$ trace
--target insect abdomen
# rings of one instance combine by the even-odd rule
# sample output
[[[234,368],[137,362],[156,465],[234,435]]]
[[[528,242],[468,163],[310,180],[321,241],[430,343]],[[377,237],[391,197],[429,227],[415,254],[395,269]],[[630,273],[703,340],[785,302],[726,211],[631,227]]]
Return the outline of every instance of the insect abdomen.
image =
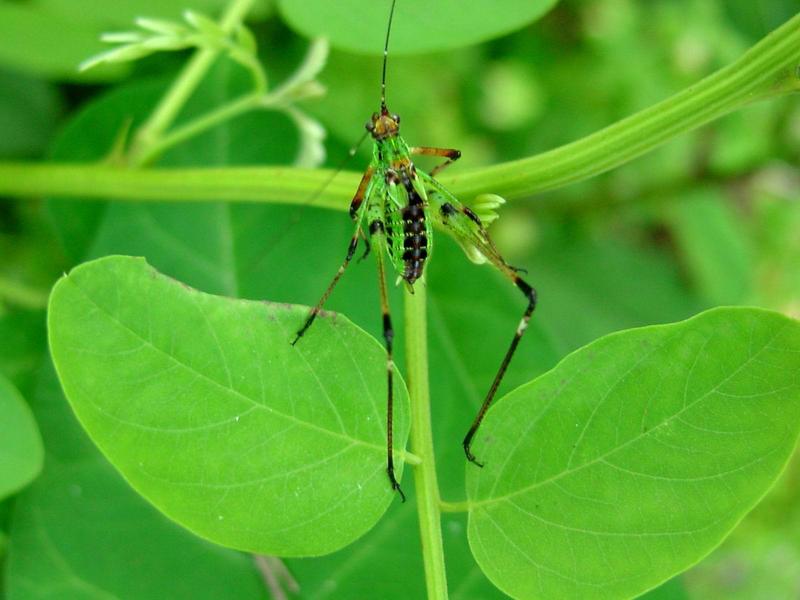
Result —
[[[411,184],[407,185],[409,204],[401,210],[403,226],[403,250],[402,257],[404,264],[403,278],[411,285],[422,275],[425,263],[429,253],[429,244],[428,229],[423,201]]]
[[[404,237],[402,258],[404,262],[403,278],[410,284],[417,280],[422,274],[428,254],[428,242],[425,225],[425,215],[423,207],[415,205],[404,208],[402,212]]]

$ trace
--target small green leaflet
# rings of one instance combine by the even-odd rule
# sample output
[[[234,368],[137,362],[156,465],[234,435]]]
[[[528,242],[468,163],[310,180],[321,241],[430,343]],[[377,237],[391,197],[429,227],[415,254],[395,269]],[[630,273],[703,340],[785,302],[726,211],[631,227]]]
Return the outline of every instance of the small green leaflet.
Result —
[[[36,423],[30,410],[25,401],[13,385],[4,377],[0,375],[0,500],[11,494],[16,492],[32,481],[41,471],[44,455],[42,442]]]

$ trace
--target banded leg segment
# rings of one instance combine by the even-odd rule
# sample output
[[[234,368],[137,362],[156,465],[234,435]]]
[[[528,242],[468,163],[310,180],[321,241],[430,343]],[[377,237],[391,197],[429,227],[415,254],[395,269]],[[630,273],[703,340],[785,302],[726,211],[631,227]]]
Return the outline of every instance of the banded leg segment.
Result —
[[[384,264],[383,249],[385,245],[385,238],[381,237],[377,240],[376,263],[377,261],[382,318],[383,333],[387,355],[387,473],[392,489],[400,493],[401,501],[405,502],[406,498],[395,476],[393,454],[393,406],[394,402],[393,383],[394,364],[393,359],[393,345],[394,333],[391,320]],[[370,232],[375,236],[383,236],[383,224],[379,221],[375,221],[370,226]]]
[[[356,230],[350,241],[345,259],[318,302],[310,311],[308,316],[302,327],[298,331],[291,344],[295,345],[313,323],[316,317],[321,311],[333,290],[353,258],[358,244],[359,238],[363,237],[366,244],[366,251],[364,257],[369,251],[369,243],[363,233],[360,225],[363,201],[373,177],[374,170],[371,166],[364,174],[357,190],[351,202],[349,211],[352,219],[357,222]]]
[[[431,170],[429,175],[434,178],[436,175],[461,157],[461,151],[456,149],[450,149],[431,147],[412,147],[408,149],[412,155],[433,156],[446,158],[445,162],[438,165]]]

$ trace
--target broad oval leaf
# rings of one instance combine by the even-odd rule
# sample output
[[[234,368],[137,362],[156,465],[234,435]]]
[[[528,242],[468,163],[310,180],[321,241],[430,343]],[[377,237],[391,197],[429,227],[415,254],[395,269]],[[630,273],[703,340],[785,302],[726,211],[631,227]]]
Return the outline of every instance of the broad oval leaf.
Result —
[[[166,518],[133,490],[101,455],[81,429],[61,391],[55,372],[48,359],[37,371],[29,399],[45,443],[45,466],[40,476],[14,500],[13,518],[9,524],[8,557],[4,562],[3,581],[4,600],[42,600],[46,598],[110,600],[168,598],[172,600],[264,600],[264,585],[251,556],[207,542]]]
[[[469,45],[509,33],[526,25],[545,14],[558,0],[439,0],[432,2],[425,0],[398,0],[392,25],[390,53],[400,54],[439,51]],[[379,55],[383,51],[391,1],[352,0],[332,2],[328,0],[280,0],[279,7],[286,21],[299,32],[310,37],[325,36],[333,46],[347,50]]]
[[[800,322],[760,309],[714,309],[682,323],[631,330],[607,336],[568,356],[550,372],[504,397],[489,413],[473,450],[485,464],[484,469],[469,468],[467,482],[470,501],[469,541],[478,562],[495,584],[515,598],[626,598],[640,594],[700,560],[713,549],[766,492],[782,470],[795,445],[800,425]]]
[[[0,375],[0,500],[19,490],[32,481],[41,471],[44,455],[42,441],[34,418],[27,404],[15,387],[4,377]]]
[[[303,556],[324,554],[343,547],[371,529],[395,497],[385,473],[385,354],[380,344],[341,316],[320,318],[296,347],[288,343],[305,318],[307,308],[222,298],[195,291],[154,271],[143,259],[116,256],[85,263],[60,280],[52,292],[48,321],[51,351],[66,396],[90,436],[133,487],[167,515],[198,534],[223,545],[264,554]],[[397,377],[395,431],[397,447],[403,447],[408,435],[407,391]]]

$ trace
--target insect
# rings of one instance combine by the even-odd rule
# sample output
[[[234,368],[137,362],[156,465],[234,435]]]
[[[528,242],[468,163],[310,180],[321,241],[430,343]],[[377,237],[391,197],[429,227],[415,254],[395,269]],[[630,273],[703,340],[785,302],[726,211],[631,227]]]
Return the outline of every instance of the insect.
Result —
[[[366,246],[365,255],[374,249],[378,270],[384,341],[387,353],[387,473],[392,488],[405,498],[394,471],[392,435],[393,407],[393,332],[387,289],[385,264],[387,260],[410,290],[423,275],[427,261],[431,256],[434,223],[453,236],[463,246],[476,251],[519,289],[528,302],[523,315],[489,390],[462,443],[466,458],[478,466],[483,466],[471,451],[472,442],[496,393],[536,306],[537,297],[534,288],[520,277],[521,270],[511,266],[502,258],[478,216],[468,207],[464,205],[436,179],[436,175],[459,158],[462,153],[455,149],[409,146],[399,133],[400,116],[389,112],[386,101],[386,74],[389,43],[396,2],[392,0],[383,53],[380,110],[374,113],[366,124],[366,130],[373,140],[373,156],[351,201],[349,213],[355,224],[355,231],[351,239],[343,262],[318,302],[311,310],[291,344],[296,344],[310,327],[354,257],[359,241],[363,239]],[[416,168],[411,157],[416,155],[439,157],[446,159],[428,173]]]

